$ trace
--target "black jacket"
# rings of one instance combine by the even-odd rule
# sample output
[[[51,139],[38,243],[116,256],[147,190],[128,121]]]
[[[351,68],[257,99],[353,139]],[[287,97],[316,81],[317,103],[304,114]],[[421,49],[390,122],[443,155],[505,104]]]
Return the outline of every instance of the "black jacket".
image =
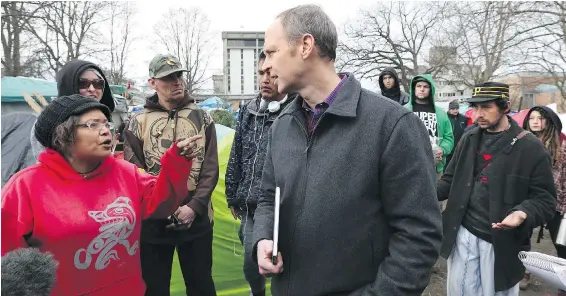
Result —
[[[242,212],[249,210],[253,212],[255,210],[260,193],[261,178],[267,146],[268,133],[270,128],[277,117],[283,110],[297,95],[288,95],[287,100],[280,106],[280,110],[276,112],[260,111],[259,109],[261,98],[259,97],[241,106],[235,131],[234,139],[228,164],[225,177],[225,181],[227,202],[229,207],[234,207]]]
[[[454,137],[454,147],[456,147],[462,136],[465,132],[467,125],[469,119],[465,116],[459,113],[456,117],[447,112],[447,114],[451,124]],[[453,149],[450,155],[453,155],[454,151]]]
[[[402,105],[409,103],[410,99],[408,94],[400,90],[400,85],[399,80],[394,68],[386,68],[379,76],[380,94]],[[384,87],[383,80],[383,75],[391,75],[395,79],[395,83],[392,89],[388,89]]]
[[[505,141],[509,143],[501,153],[495,156],[485,173],[488,179],[489,195],[489,214],[491,223],[500,222],[512,211],[521,210],[527,214],[527,218],[519,228],[511,230],[492,230],[492,239],[495,257],[495,290],[500,291],[508,289],[517,284],[523,277],[525,268],[518,258],[519,251],[530,250],[530,237],[533,229],[544,224],[555,216],[556,192],[552,174],[552,166],[550,156],[540,141],[530,133],[518,140],[514,140],[523,130],[510,117],[511,127],[499,141]],[[456,237],[466,211],[472,190],[475,158],[482,133],[480,128],[476,127],[463,136],[445,173],[438,182],[437,188],[438,200],[448,199],[446,209],[443,213],[443,224],[444,238],[441,250],[442,257],[448,258],[456,241]]]
[[[276,186],[281,188],[281,200],[279,232],[279,247],[283,258],[284,272],[272,277],[272,294],[293,296],[336,295],[374,295],[403,296],[420,295],[429,282],[432,267],[437,259],[441,241],[440,212],[435,194],[435,170],[431,146],[421,144],[429,142],[429,136],[421,120],[409,110],[390,100],[382,99],[374,93],[364,89],[351,73],[346,79],[332,103],[321,117],[312,136],[308,136],[305,112],[302,106],[303,99],[299,97],[287,107],[271,127],[262,180],[262,192],[254,217],[254,247],[261,239],[273,239],[274,195]]]
[[[105,81],[105,85],[100,103],[106,105],[112,113],[115,107],[114,98],[113,98],[109,84],[102,70],[97,66],[91,62],[79,60],[73,60],[66,63],[59,71],[56,76],[58,96],[66,96],[80,93],[78,84],[80,76],[86,69],[91,68],[97,70]]]

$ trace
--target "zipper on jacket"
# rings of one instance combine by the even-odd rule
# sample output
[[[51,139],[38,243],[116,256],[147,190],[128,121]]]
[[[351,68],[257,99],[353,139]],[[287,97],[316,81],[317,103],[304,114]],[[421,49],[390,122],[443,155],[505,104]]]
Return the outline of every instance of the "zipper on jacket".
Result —
[[[297,117],[293,115],[293,118],[297,123],[300,127],[301,129],[304,133],[306,137],[307,141],[307,147],[304,152],[307,154],[310,146],[310,137],[308,132],[304,127],[303,125]]]
[[[169,113],[169,117],[168,122],[173,119],[173,123],[171,125],[173,136],[172,142],[175,143],[176,139],[176,131],[178,115],[177,109],[172,109]]]

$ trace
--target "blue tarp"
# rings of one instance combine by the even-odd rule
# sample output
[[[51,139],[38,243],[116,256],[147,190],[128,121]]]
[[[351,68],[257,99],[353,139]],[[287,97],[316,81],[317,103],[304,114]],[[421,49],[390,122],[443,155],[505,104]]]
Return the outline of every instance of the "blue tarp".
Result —
[[[43,96],[48,101],[57,96],[57,87],[56,82],[53,82],[40,79],[23,77],[14,77],[6,76],[1,79],[1,103],[9,102],[25,102],[25,100],[22,93],[25,92],[32,96],[36,92]]]
[[[218,97],[211,97],[198,104],[202,109],[226,109],[232,111],[233,108],[232,108],[231,104],[227,103]]]

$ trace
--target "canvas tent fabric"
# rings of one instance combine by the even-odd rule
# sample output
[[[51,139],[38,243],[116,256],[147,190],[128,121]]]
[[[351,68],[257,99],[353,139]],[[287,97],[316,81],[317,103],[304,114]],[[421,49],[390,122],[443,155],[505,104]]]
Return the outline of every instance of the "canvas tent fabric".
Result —
[[[48,101],[57,96],[57,87],[56,82],[53,82],[40,79],[21,77],[14,77],[6,76],[1,78],[1,102],[4,103],[25,102],[22,92],[26,92],[31,95],[36,92],[43,96]]]
[[[35,159],[32,152],[30,137],[31,130],[37,118],[35,114],[29,113],[14,113],[1,116],[1,160],[2,188],[10,177],[21,170],[36,163]]]

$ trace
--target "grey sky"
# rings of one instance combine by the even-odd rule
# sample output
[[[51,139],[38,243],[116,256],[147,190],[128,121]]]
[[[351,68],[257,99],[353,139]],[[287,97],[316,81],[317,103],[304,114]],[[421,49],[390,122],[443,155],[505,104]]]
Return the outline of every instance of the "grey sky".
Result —
[[[358,8],[375,2],[370,0],[333,0],[308,2],[299,0],[273,1],[259,0],[248,0],[228,1],[216,0],[194,1],[147,1],[137,1],[137,14],[134,20],[134,28],[133,33],[141,38],[133,44],[129,57],[127,75],[139,82],[147,80],[148,64],[154,54],[158,53],[155,45],[152,45],[153,33],[153,27],[157,20],[170,8],[189,7],[199,7],[208,17],[210,21],[210,28],[214,35],[214,44],[216,48],[209,65],[210,74],[222,73],[222,53],[221,32],[234,30],[259,31],[264,31],[274,19],[279,12],[300,4],[320,4],[334,22],[339,30],[349,18],[354,18]],[[363,86],[370,87],[369,83],[365,82]]]

